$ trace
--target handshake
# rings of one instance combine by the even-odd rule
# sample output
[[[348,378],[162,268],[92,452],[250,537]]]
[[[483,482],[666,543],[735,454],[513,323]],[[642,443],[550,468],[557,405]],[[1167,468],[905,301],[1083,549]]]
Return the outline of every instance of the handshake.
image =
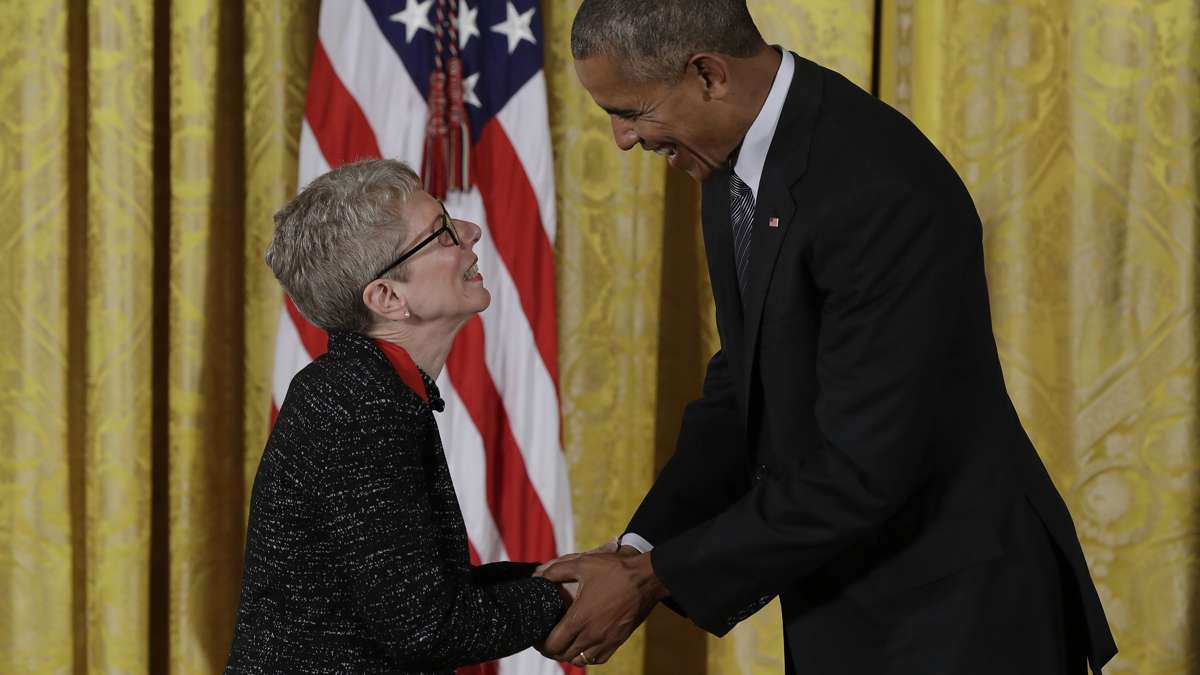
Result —
[[[539,566],[534,574],[560,584],[568,608],[562,619],[537,649],[546,657],[580,666],[603,664],[646,618],[657,602],[669,594],[653,572],[650,553],[642,553],[630,546],[619,546],[617,538],[587,552],[566,555]]]

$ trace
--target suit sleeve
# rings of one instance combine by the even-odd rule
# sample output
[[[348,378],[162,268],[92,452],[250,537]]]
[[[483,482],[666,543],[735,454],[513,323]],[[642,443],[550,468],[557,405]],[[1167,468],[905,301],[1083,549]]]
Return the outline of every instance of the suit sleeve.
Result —
[[[546,637],[566,609],[555,584],[544,579],[517,576],[515,566],[501,566],[474,573],[445,567],[438,555],[437,521],[429,502],[422,457],[423,434],[413,434],[394,408],[394,402],[363,403],[351,426],[359,430],[322,466],[323,488],[333,542],[355,572],[351,582],[353,596],[366,624],[396,663],[413,670],[440,670],[499,658],[527,648]]]
[[[749,488],[745,449],[745,438],[735,399],[734,387],[723,352],[717,351],[708,364],[701,398],[688,404],[684,411],[675,452],[658,476],[625,531],[636,533],[655,545],[672,537],[721,512]]]
[[[854,545],[869,541],[917,488],[928,471],[924,457],[937,411],[931,401],[941,376],[938,357],[953,338],[962,283],[956,283],[970,227],[949,228],[929,201],[903,186],[866,187],[838,200],[817,219],[812,261],[813,278],[824,300],[818,337],[816,370],[819,388],[814,415],[821,435],[816,447],[778,448],[789,458],[723,513],[654,548],[653,567],[676,601],[700,627],[721,636],[773,596],[794,585]]]

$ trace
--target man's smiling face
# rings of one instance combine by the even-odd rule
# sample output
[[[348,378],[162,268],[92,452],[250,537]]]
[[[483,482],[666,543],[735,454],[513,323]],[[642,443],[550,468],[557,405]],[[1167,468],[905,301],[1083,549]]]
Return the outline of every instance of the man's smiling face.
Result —
[[[708,94],[704,77],[690,63],[684,77],[677,82],[631,80],[618,60],[605,54],[575,60],[575,66],[578,77],[595,102],[609,114],[615,143],[622,150],[629,150],[636,146],[664,155],[672,167],[685,171],[698,182],[702,182],[725,161],[735,144],[721,139],[713,118],[716,103]]]

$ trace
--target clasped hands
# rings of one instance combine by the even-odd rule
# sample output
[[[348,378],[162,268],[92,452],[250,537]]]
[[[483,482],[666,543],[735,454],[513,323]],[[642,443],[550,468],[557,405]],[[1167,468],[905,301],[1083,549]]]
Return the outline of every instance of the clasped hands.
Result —
[[[605,663],[616,650],[643,621],[657,602],[669,594],[653,572],[650,553],[643,554],[629,546],[619,547],[615,539],[591,551],[563,556],[539,567],[534,575],[562,584],[573,599],[560,622],[551,632],[539,649],[546,657],[580,666]]]

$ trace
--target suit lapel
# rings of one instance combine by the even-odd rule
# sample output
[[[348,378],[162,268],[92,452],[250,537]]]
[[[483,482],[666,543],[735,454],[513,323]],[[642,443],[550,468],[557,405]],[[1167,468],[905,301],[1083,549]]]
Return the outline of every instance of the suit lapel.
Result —
[[[757,351],[758,338],[764,305],[778,256],[787,233],[798,225],[795,221],[797,209],[792,190],[806,172],[809,146],[821,95],[820,73],[816,65],[793,54],[795,71],[765,164],[757,195],[750,255],[750,277],[742,303],[744,322],[742,333],[744,337],[742,392],[743,414],[748,410],[750,387]],[[728,221],[728,197],[726,197],[726,221]]]

